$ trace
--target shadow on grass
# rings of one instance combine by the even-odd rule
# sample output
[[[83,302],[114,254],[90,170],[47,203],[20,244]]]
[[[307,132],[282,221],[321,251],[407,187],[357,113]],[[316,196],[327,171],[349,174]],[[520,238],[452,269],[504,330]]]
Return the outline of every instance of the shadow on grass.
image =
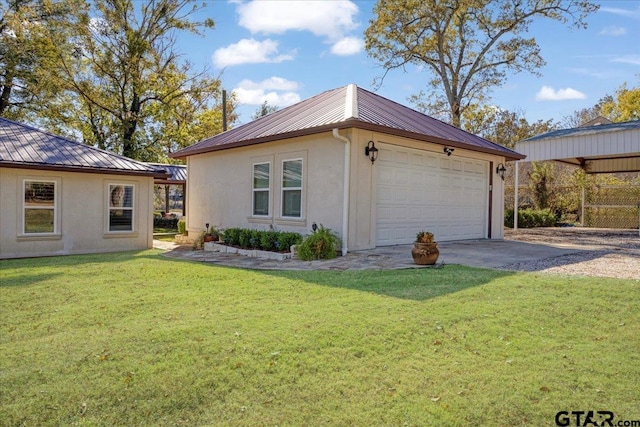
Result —
[[[6,259],[0,260],[0,287],[22,286],[26,286],[34,284],[56,277],[63,276],[64,272],[56,272],[46,271],[47,267],[56,269],[63,268],[76,267],[89,264],[117,264],[130,261],[136,257],[145,256],[148,251],[144,251],[134,251],[73,255],[68,255],[11,259]],[[18,273],[10,276],[5,272],[9,270],[14,270]],[[45,272],[38,272],[39,269],[45,269]],[[161,258],[159,253],[157,257]]]
[[[402,270],[370,270],[348,271],[263,271],[259,273],[268,276],[300,281],[311,284],[353,290],[409,300],[422,301],[488,284],[495,280],[519,273],[462,266],[458,265],[447,265],[441,268],[410,269]]]

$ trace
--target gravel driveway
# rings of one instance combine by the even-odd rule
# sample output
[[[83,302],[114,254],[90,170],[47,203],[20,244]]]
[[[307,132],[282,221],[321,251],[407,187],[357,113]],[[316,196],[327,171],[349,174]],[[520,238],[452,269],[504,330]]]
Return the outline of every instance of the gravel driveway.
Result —
[[[520,229],[515,232],[509,228],[505,232],[505,240],[510,240],[545,244],[564,247],[576,247],[584,250],[583,252],[535,261],[517,263],[506,266],[504,268],[521,271],[537,271],[573,275],[585,275],[599,277],[608,277],[640,280],[640,237],[637,230],[620,230],[568,227],[566,228],[548,228]]]

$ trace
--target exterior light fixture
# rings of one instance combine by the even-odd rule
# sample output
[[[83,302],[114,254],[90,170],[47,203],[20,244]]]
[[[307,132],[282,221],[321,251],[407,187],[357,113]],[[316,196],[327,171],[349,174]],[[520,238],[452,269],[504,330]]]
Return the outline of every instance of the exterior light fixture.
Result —
[[[455,149],[450,147],[444,147],[444,154],[445,152],[447,156],[451,156]]]
[[[507,169],[503,163],[499,163],[496,169],[496,173],[500,176],[503,181],[505,180],[505,174]]]
[[[374,141],[370,140],[365,148],[365,155],[370,159],[372,164],[375,162],[378,156],[378,150],[375,146]]]

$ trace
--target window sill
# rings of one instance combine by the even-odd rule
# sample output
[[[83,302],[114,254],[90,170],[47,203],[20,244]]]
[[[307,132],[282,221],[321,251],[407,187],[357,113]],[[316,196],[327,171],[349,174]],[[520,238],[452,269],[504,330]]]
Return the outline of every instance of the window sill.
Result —
[[[250,216],[246,219],[251,223],[270,224],[274,221],[272,217],[262,217],[254,216]]]
[[[279,225],[291,226],[295,226],[306,227],[307,224],[306,219],[290,218],[276,218],[275,223]]]
[[[58,233],[54,234],[20,234],[16,237],[18,242],[25,241],[46,241],[61,240],[62,236]]]
[[[137,238],[139,235],[139,233],[135,231],[134,232],[124,231],[122,232],[107,232],[103,233],[103,238],[107,239],[114,238]]]

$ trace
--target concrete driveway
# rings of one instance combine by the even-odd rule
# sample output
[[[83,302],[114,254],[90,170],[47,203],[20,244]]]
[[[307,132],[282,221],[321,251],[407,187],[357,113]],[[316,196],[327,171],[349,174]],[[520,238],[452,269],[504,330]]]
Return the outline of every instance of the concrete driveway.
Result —
[[[166,255],[170,257],[188,259],[228,266],[252,269],[279,270],[348,270],[426,268],[414,264],[411,254],[412,245],[401,245],[351,252],[344,256],[332,260],[312,261],[293,260],[278,261],[246,257],[235,254],[224,254],[199,250],[195,251],[178,248],[158,242],[157,247],[167,250]],[[573,245],[548,244],[537,242],[528,242],[509,240],[470,240],[464,241],[439,243],[440,255],[437,265],[458,264],[477,267],[510,269],[509,266],[526,263],[535,263],[546,259],[563,257],[571,255],[591,252],[592,248]]]

